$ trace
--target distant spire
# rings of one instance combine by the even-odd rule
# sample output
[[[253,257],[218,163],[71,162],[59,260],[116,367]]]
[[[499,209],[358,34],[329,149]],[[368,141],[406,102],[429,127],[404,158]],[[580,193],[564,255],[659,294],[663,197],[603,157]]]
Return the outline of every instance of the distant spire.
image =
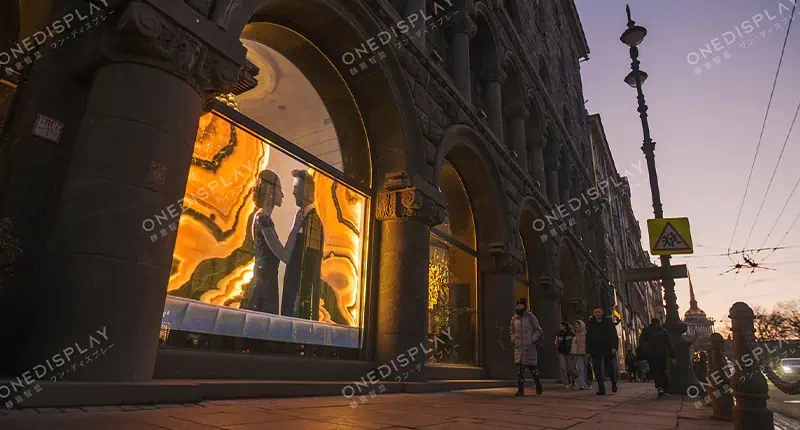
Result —
[[[693,287],[690,274],[688,274],[689,283],[690,291],[690,309],[697,310],[698,310],[698,306]]]

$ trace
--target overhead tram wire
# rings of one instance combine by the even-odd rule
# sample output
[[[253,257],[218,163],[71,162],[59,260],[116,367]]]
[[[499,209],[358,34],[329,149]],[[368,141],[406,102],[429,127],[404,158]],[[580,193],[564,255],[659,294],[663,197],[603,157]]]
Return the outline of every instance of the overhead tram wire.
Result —
[[[797,2],[794,2],[781,52],[767,106],[758,141],[748,177],[747,182],[737,217],[728,248],[729,254],[739,224],[749,188],[758,154],[762,141],[771,105],[774,95],[787,44],[789,35],[795,14]]]
[[[768,233],[767,236],[761,246],[764,247],[773,232],[786,209],[793,195],[797,189],[800,184],[800,177],[799,176],[791,192],[774,223]]]
[[[745,242],[744,247],[746,248],[751,238],[760,215],[762,211],[767,197],[783,156],[799,114],[800,114],[800,102],[798,105],[784,142],[780,152],[779,157],[774,168],[758,210],[750,231]]]
[[[784,234],[779,243],[777,247],[772,249],[772,251],[766,256],[762,262],[767,260],[777,249],[783,249],[779,247],[788,236],[791,231],[800,218],[800,212],[798,212],[798,213],[791,225],[789,227]]]

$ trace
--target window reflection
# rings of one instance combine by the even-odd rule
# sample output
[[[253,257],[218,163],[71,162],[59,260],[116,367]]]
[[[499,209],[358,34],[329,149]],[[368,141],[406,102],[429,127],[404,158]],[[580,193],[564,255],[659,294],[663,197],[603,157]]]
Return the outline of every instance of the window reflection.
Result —
[[[429,360],[435,363],[470,365],[476,365],[477,323],[477,261],[475,247],[475,232],[472,212],[466,190],[454,166],[445,160],[441,169],[439,186],[448,203],[448,215],[444,222],[432,229],[430,245],[428,316],[429,339],[432,344]]]

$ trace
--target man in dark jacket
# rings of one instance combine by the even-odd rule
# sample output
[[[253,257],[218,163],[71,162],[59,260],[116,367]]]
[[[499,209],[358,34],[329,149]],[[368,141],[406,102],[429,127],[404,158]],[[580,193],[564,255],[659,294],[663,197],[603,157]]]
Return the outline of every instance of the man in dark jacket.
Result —
[[[659,319],[653,318],[650,325],[643,330],[640,336],[639,343],[639,357],[647,360],[649,365],[650,375],[654,381],[659,397],[663,396],[668,388],[668,380],[666,370],[668,356],[675,363],[675,354],[673,345],[668,332],[662,327]]]
[[[587,354],[591,356],[592,366],[594,370],[598,388],[597,395],[606,395],[604,379],[605,377],[604,373],[606,369],[613,368],[610,361],[614,359],[617,350],[619,341],[617,333],[613,323],[610,319],[604,317],[604,313],[602,307],[595,307],[592,311],[593,316],[589,321],[587,325]],[[616,373],[612,369],[611,374],[612,392],[618,392]]]

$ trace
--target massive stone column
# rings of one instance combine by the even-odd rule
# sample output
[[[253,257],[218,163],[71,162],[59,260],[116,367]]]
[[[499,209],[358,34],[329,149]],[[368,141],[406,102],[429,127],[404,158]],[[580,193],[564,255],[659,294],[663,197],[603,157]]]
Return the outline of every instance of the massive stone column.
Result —
[[[182,1],[171,1],[168,8],[157,8],[145,2],[131,2],[106,29],[94,29],[89,42],[97,47],[87,74],[94,77],[64,186],[54,219],[44,269],[46,281],[38,287],[34,319],[30,320],[29,345],[23,346],[22,359],[31,366],[41,364],[72,344],[86,349],[92,337],[111,347],[103,356],[76,372],[69,372],[67,378],[112,381],[144,381],[152,378],[175,235],[168,235],[153,243],[143,227],[143,221],[178,205],[184,194],[200,114],[206,99],[220,91],[228,91],[236,83],[245,60],[245,48],[204,17],[211,11],[189,6]]]
[[[529,154],[530,152],[528,171],[538,183],[538,189],[542,194],[547,195],[547,183],[545,169],[545,165],[543,149],[542,147],[536,144],[529,145]]]
[[[538,279],[535,283],[534,311],[543,329],[544,338],[539,351],[539,367],[543,378],[557,378],[559,374],[559,367],[557,357],[557,350],[553,341],[559,330],[561,318],[561,302],[563,295],[563,285],[557,277],[549,275]]]
[[[556,142],[551,141],[547,143],[548,147],[545,148],[545,168],[547,172],[547,192],[549,200],[553,205],[557,205],[561,203],[559,192],[559,171],[560,167],[559,152]]]
[[[524,104],[520,103],[516,103],[511,105],[506,106],[506,114],[510,120],[510,126],[508,131],[512,144],[512,149],[516,152],[519,163],[525,172],[528,172],[527,157],[527,150],[525,122],[530,113]]]
[[[486,104],[488,108],[488,122],[492,131],[502,144],[504,141],[504,124],[502,94],[502,85],[506,78],[505,72],[497,66],[493,65],[483,71],[483,77],[485,84]]]
[[[454,83],[459,91],[468,103],[472,103],[471,88],[470,40],[477,34],[477,27],[474,22],[463,9],[458,14],[453,23],[452,46],[453,55],[450,73]]]
[[[497,326],[504,329],[509,326],[515,307],[515,298],[514,294],[515,274],[522,272],[522,258],[521,253],[512,251],[506,244],[500,243],[489,244],[488,255],[481,255],[480,263],[482,276],[482,283],[480,287],[480,300],[483,318],[481,322],[483,335],[483,363],[490,379],[515,379],[515,371],[513,357],[513,350],[506,350],[498,347],[498,339],[492,339],[500,333],[507,334],[508,330],[496,330]],[[503,344],[509,340],[503,339]]]
[[[381,363],[398,362],[400,354],[415,355],[413,361],[424,364],[425,358],[422,347],[427,348],[428,292],[428,280],[430,228],[443,222],[446,214],[443,198],[438,190],[418,177],[410,178],[403,171],[388,175],[383,191],[379,194],[376,209],[376,217],[380,224],[380,249],[379,284],[377,290],[377,360]],[[409,372],[409,380],[425,380],[424,372]]]

